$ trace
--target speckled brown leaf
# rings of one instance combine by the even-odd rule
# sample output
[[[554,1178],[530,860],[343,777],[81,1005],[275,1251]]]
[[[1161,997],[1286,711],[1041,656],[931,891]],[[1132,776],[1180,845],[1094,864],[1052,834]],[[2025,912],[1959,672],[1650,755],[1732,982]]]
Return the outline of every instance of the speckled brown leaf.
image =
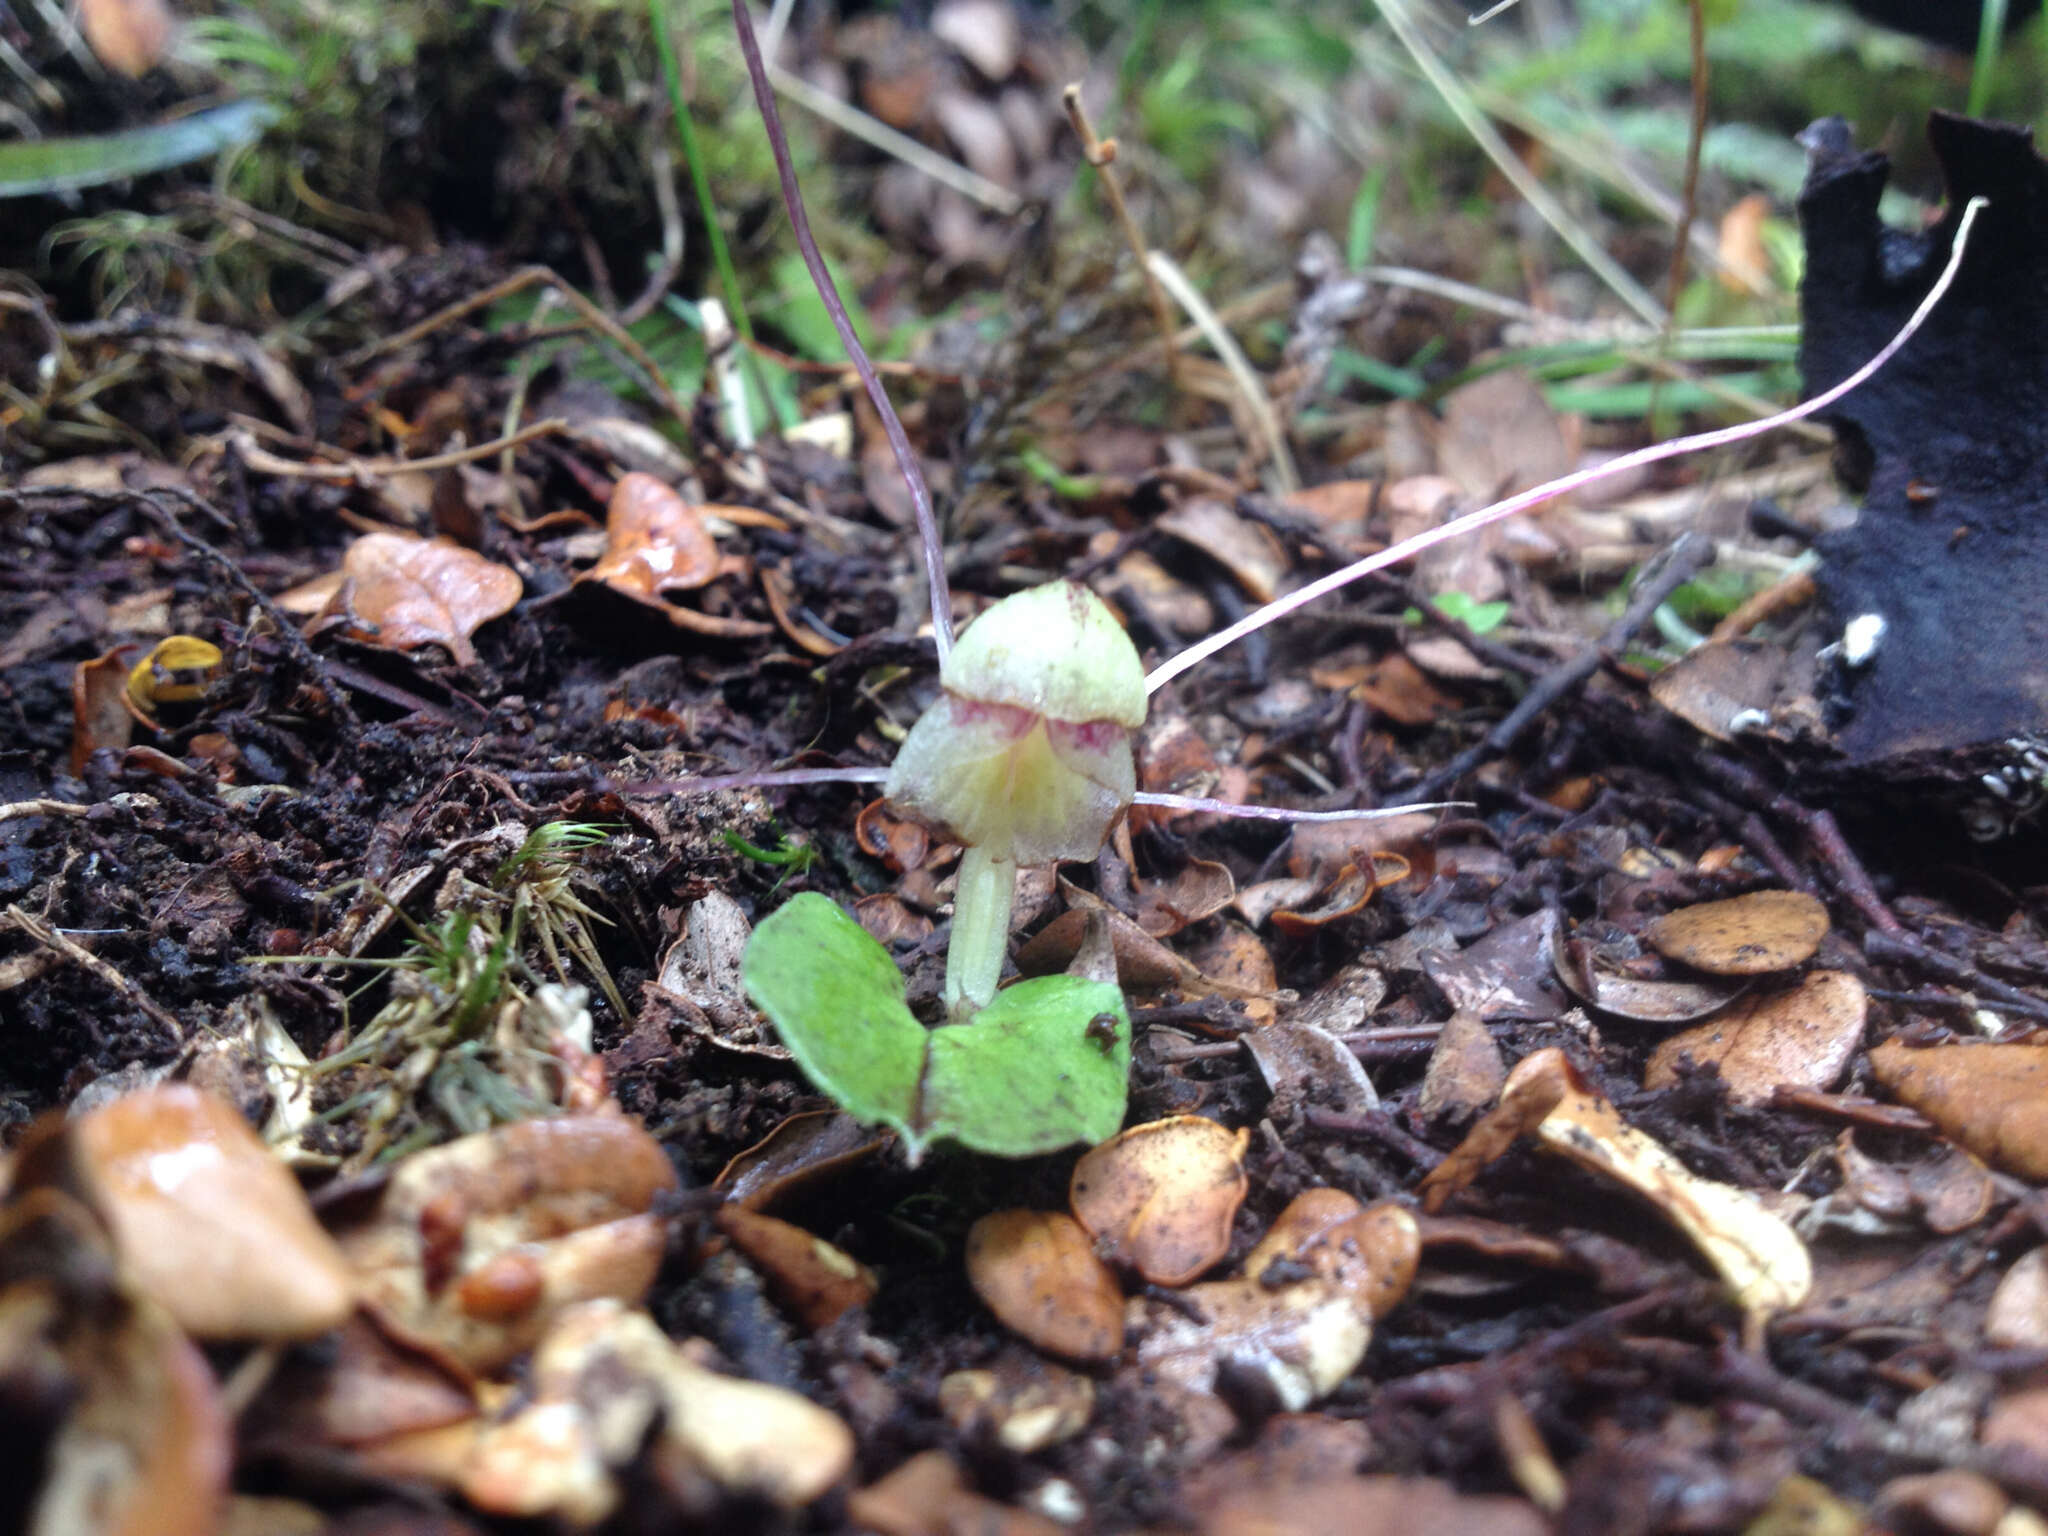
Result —
[[[1929,1117],[1947,1136],[1994,1165],[2028,1179],[2048,1179],[2048,1044],[1963,1044],[1913,1048],[1891,1039],[1868,1052],[1873,1073],[1892,1097]]]
[[[1339,1285],[1372,1319],[1384,1318],[1404,1297],[1415,1276],[1421,1248],[1417,1219],[1404,1207],[1386,1201],[1367,1208],[1343,1191],[1319,1186],[1296,1195],[1244,1260],[1244,1274],[1258,1281],[1275,1262],[1298,1266]]]
[[[1717,1065],[1733,1101],[1748,1104],[1763,1103],[1781,1085],[1819,1090],[1831,1088],[1845,1072],[1862,1039],[1868,1000],[1862,982],[1847,972],[1822,971],[1808,976],[1791,988],[1742,999],[1717,1018],[1664,1040],[1652,1055],[1645,1072],[1645,1088],[1659,1089],[1675,1083],[1681,1058]]]
[[[365,639],[401,651],[437,644],[447,649],[458,665],[468,666],[477,659],[469,639],[483,624],[510,611],[523,594],[523,584],[516,573],[446,539],[428,540],[401,533],[377,532],[356,539],[343,558],[344,584],[335,597],[349,626]]]
[[[1177,1116],[1130,1128],[1083,1155],[1073,1170],[1069,1192],[1074,1215],[1108,1260],[1136,1271],[1150,1284],[1184,1285],[1220,1261],[1228,1250],[1233,1219],[1249,1188],[1242,1161],[1250,1135],[1198,1116]]]
[[[1759,891],[1726,900],[1699,904],[1666,914],[1650,924],[1645,936],[1660,954],[1713,975],[1756,976],[1793,967],[1811,958],[1830,929],[1826,907],[1813,896],[1797,891]]]
[[[1000,1322],[1030,1343],[1050,1353],[1077,1360],[1109,1359],[1121,1350],[1124,1334],[1123,1301],[1119,1288],[1082,1227],[1063,1213],[1013,1209],[990,1213],[973,1224],[966,1245],[967,1274],[974,1291]]]

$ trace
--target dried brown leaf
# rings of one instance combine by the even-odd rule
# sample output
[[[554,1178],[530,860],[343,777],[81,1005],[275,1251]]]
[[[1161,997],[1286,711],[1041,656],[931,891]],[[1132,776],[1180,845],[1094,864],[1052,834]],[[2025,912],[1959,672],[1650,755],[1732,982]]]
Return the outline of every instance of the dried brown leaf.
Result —
[[[1002,1324],[1037,1347],[1072,1360],[1111,1359],[1121,1350],[1124,1336],[1123,1297],[1082,1227],[1063,1213],[1013,1209],[985,1215],[971,1227],[966,1246],[967,1274],[974,1291]]]
[[[1135,1270],[1150,1284],[1182,1286],[1219,1262],[1228,1250],[1232,1224],[1249,1186],[1242,1162],[1250,1135],[1198,1116],[1178,1116],[1129,1128],[1081,1157],[1073,1170],[1069,1193],[1074,1215],[1107,1259]]]
[[[1644,936],[1664,956],[1714,975],[1751,976],[1786,969],[1811,959],[1830,928],[1826,908],[1817,898],[1798,890],[1760,891],[1722,901],[1703,903],[1671,912],[1651,923]]]
[[[459,666],[473,665],[477,657],[469,638],[485,623],[510,611],[524,592],[518,573],[444,539],[425,540],[408,534],[378,532],[356,539],[343,558],[344,585],[334,599],[344,607],[347,622],[363,638],[394,649],[408,650],[431,644],[446,648]]]
[[[1894,1098],[1929,1117],[1947,1136],[1994,1165],[2031,1180],[2048,1179],[2048,1044],[1962,1044],[1914,1048],[1890,1039],[1868,1052],[1873,1074]]]
[[[1806,976],[1794,987],[1740,1000],[1718,1018],[1670,1037],[1658,1046],[1645,1069],[1644,1087],[1657,1090],[1676,1083],[1681,1058],[1717,1065],[1732,1100],[1752,1105],[1768,1101],[1780,1085],[1818,1090],[1828,1090],[1842,1077],[1862,1040],[1868,1001],[1861,981],[1846,972],[1825,971]]]

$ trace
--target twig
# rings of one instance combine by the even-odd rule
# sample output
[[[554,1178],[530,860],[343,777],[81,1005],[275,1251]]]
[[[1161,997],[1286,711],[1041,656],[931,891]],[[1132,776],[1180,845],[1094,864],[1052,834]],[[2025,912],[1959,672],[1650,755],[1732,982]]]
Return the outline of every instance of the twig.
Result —
[[[140,1010],[182,1046],[188,1033],[183,1023],[147,995],[142,989],[109,963],[16,905],[10,904],[5,911],[4,917],[33,941],[89,972],[126,1001]]]
[[[1715,555],[1713,541],[1705,535],[1691,531],[1681,536],[1663,555],[1660,567],[1646,572],[1623,614],[1590,646],[1539,678],[1511,711],[1490,730],[1485,738],[1424,779],[1414,792],[1419,800],[1432,800],[1483,763],[1509,750],[1544,711],[1589,680],[1607,658],[1621,651],[1661,605]]]
[[[406,347],[464,317],[540,282],[554,286],[563,302],[573,309],[582,321],[622,353],[664,407],[680,424],[690,425],[689,410],[668,385],[658,365],[645,349],[615,320],[547,266],[529,266],[433,314],[407,329],[363,346],[342,359],[341,367],[352,370],[375,358]]]
[[[1289,614],[1368,575],[1555,498],[1662,461],[1703,450],[1733,445],[1827,410],[1882,369],[1916,333],[1955,280],[1975,219],[1989,201],[1978,196],[1967,203],[1945,268],[1898,333],[1866,363],[1836,385],[1777,415],[1655,444],[1544,483],[1492,505],[1454,519],[1329,574],[1279,598],[1172,657],[1147,676],[1148,692],[1153,692],[1223,648]]]
[[[1114,166],[1118,146],[1116,139],[1100,140],[1081,99],[1082,85],[1078,81],[1067,85],[1061,95],[1067,116],[1081,143],[1084,158],[1097,170],[1104,194],[1135,258],[1164,347],[1169,386],[1177,395],[1183,391],[1181,355],[1175,340],[1175,327],[1171,308],[1157,276],[1149,264],[1146,243],[1124,197]]]
[[[1971,991],[1984,1001],[2037,1021],[2048,1020],[2048,1003],[1984,972],[1967,961],[1929,946],[1910,933],[1873,928],[1864,937],[1865,957],[1876,963],[1909,966]]]
[[[1391,28],[1427,80],[1499,172],[1607,287],[1650,326],[1660,328],[1666,323],[1664,310],[1572,217],[1503,140],[1420,33],[1403,0],[1375,0]]]
[[[94,808],[89,805],[43,798],[35,798],[19,802],[0,804],[0,822],[11,820],[47,816],[84,817]]]
[[[234,446],[250,469],[281,478],[344,479],[438,470],[490,458],[541,438],[572,433],[572,424],[563,418],[548,418],[484,443],[416,459],[370,459],[351,457],[336,463],[296,461],[274,455],[245,439]]]
[[[1150,251],[1145,258],[1147,268],[1185,310],[1217,353],[1236,387],[1264,444],[1282,494],[1293,494],[1302,484],[1278,419],[1261,382],[1220,318],[1182,271],[1164,252]]]
[[[936,648],[942,668],[953,646],[950,594],[940,533],[925,479],[900,421],[857,335],[812,233],[774,95],[745,0],[732,0],[732,9],[753,92],[767,132],[783,196],[802,257],[837,332],[877,412],[912,499],[925,564]]]

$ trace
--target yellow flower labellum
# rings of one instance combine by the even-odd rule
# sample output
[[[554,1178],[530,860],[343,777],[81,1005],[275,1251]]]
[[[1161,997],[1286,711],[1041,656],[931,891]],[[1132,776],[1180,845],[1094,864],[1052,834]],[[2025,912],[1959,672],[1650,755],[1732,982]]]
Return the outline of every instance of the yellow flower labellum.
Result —
[[[190,702],[199,698],[225,659],[220,648],[198,637],[179,634],[164,639],[130,671],[126,688],[131,702],[145,716],[161,704]]]
[[[1136,791],[1131,734],[1145,719],[1146,695],[1142,666],[1134,646],[1104,602],[1078,583],[1055,582],[1016,594],[993,606],[968,628],[940,674],[945,693],[912,728],[891,770],[885,793],[898,807],[997,859],[1021,865],[1092,858]]]

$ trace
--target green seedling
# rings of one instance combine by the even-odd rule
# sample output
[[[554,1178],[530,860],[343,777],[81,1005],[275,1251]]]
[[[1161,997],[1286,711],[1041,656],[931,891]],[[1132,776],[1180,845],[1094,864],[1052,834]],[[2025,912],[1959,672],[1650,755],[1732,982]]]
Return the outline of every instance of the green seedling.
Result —
[[[1450,591],[1431,597],[1431,604],[1442,614],[1465,625],[1473,634],[1482,636],[1499,627],[1509,615],[1512,605],[1502,600],[1482,602],[1463,592]],[[1419,608],[1404,609],[1403,621],[1411,625],[1421,625],[1424,616]]]

